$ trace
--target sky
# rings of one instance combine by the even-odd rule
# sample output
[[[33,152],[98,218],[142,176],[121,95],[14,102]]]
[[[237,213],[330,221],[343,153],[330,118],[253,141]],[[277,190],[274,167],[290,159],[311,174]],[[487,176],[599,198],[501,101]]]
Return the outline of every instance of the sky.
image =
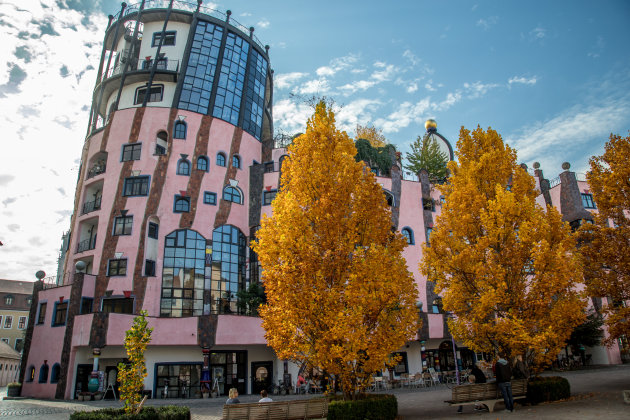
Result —
[[[461,128],[495,128],[528,166],[539,161],[547,179],[558,176],[563,161],[571,162],[571,171],[586,172],[589,157],[602,154],[610,133],[629,135],[630,120],[630,2],[625,0],[487,1],[451,1],[399,0],[388,2],[365,0],[326,1],[255,1],[235,0],[203,3],[222,12],[232,10],[232,17],[247,27],[255,26],[255,35],[268,46],[274,75],[274,131],[289,134],[302,132],[312,111],[306,99],[324,96],[335,101],[337,125],[353,137],[356,124],[373,124],[405,155],[411,143],[425,131],[424,123],[429,117],[437,120],[438,130],[455,147]],[[109,0],[0,0],[0,126],[2,130],[0,164],[0,278],[34,281],[38,269],[55,276],[62,234],[69,229],[82,147],[85,140],[90,103],[107,17],[120,9],[120,2]]]

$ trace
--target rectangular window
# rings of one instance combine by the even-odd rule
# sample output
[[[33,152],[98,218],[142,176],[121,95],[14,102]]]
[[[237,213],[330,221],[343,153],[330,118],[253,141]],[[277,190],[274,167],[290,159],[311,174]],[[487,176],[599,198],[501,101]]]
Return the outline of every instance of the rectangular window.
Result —
[[[149,191],[149,176],[138,176],[136,177],[130,177],[125,179],[124,184],[123,192],[123,196],[147,196]]]
[[[273,173],[274,171],[274,163],[273,161],[271,162],[266,162],[264,165],[264,172],[267,173]]]
[[[156,265],[156,261],[147,259],[145,262],[145,276],[155,276]]]
[[[106,313],[114,313],[133,314],[133,308],[134,298],[107,298],[103,300],[103,307],[102,311]]]
[[[123,162],[127,161],[136,160],[140,160],[141,149],[142,143],[134,143],[132,144],[127,144],[123,146],[122,159]]]
[[[45,321],[45,316],[47,307],[47,303],[45,302],[39,304],[39,309],[37,321],[37,324],[43,324]]]
[[[428,227],[426,229],[426,245],[430,247],[430,237],[432,232],[432,228]]]
[[[148,237],[154,239],[158,239],[159,225],[155,223],[151,222],[149,222],[148,231]]]
[[[61,303],[56,303],[55,305],[53,317],[53,326],[60,326],[66,324],[66,320],[68,308],[68,302]]]
[[[263,205],[270,205],[275,198],[276,194],[277,194],[277,190],[271,190],[269,191],[264,191],[263,194]]]
[[[113,259],[109,260],[108,265],[108,276],[126,276],[127,260],[126,258],[124,259]]]
[[[424,211],[425,210],[435,211],[435,205],[433,199],[430,198],[428,199],[423,198],[422,201]]]
[[[162,46],[173,46],[175,45],[176,37],[176,31],[166,31],[164,35],[164,39],[162,43]],[[160,32],[156,32],[154,33],[153,34],[152,43],[152,47],[157,47],[159,44],[161,37],[162,33]]]
[[[81,315],[86,314],[88,314],[93,312],[93,300],[92,298],[82,297],[81,301],[80,312]]]
[[[115,218],[113,236],[125,235],[131,235],[133,222],[133,216],[121,216]]]
[[[216,200],[217,202],[216,196],[217,198],[216,193],[212,192],[204,192],[204,202],[205,204],[216,205]]]
[[[27,318],[26,316],[20,316],[19,318],[18,325],[18,329],[22,329],[22,330],[26,328],[26,324]]]
[[[592,194],[590,194],[582,193],[581,195],[583,207],[586,209],[596,209]]]
[[[14,349],[18,352],[22,352],[23,348],[23,344],[24,340],[21,338],[16,338]]]
[[[147,102],[161,102],[163,98],[163,85],[152,85]],[[143,86],[145,87],[140,87],[136,89],[134,104],[143,104],[147,93],[147,86]]]
[[[12,328],[13,316],[9,315],[6,315],[4,321],[4,328],[6,329],[10,329]]]

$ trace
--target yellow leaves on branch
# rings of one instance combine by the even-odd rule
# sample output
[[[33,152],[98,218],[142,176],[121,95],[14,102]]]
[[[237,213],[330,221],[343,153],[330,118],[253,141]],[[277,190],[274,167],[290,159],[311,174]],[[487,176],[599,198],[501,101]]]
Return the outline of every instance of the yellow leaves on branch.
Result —
[[[444,309],[455,315],[448,323],[454,336],[476,351],[499,351],[511,356],[524,355],[530,364],[545,365],[555,356],[573,329],[584,320],[584,303],[576,287],[581,281],[581,265],[573,252],[575,244],[568,227],[554,207],[542,208],[535,201],[537,194],[533,178],[517,164],[515,151],[505,144],[499,134],[490,128],[486,132],[479,127],[472,132],[462,128],[457,146],[458,161],[448,163],[452,175],[444,189],[446,200],[431,237],[431,247],[425,247],[420,268],[435,285],[436,292],[442,295]]]
[[[336,129],[333,112],[321,102],[307,124],[306,133],[295,139],[283,164],[281,188],[273,202],[273,217],[263,219],[256,241],[252,244],[262,266],[267,303],[260,311],[268,342],[281,359],[289,359],[321,369],[341,380],[344,395],[351,398],[368,383],[371,372],[382,369],[390,354],[416,335],[417,325],[415,284],[401,253],[406,243],[400,234],[391,232],[391,216],[381,187],[363,163],[355,161],[356,149],[347,134]]]
[[[364,126],[357,124],[355,132],[355,140],[363,139],[368,140],[372,147],[383,147],[389,143],[382,133],[382,129],[378,129],[371,125],[366,125]]]

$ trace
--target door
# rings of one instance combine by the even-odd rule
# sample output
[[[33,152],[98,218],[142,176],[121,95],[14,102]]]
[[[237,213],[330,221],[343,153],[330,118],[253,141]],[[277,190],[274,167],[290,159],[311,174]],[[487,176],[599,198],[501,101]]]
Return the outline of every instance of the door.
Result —
[[[252,379],[252,383],[251,387],[253,395],[259,394],[262,389],[270,390],[270,387],[273,383],[273,361],[266,361],[264,362],[252,362],[251,365]]]
[[[93,364],[78,364],[76,373],[75,390],[75,397],[80,392],[88,392],[88,385],[89,377],[91,373],[93,368]]]

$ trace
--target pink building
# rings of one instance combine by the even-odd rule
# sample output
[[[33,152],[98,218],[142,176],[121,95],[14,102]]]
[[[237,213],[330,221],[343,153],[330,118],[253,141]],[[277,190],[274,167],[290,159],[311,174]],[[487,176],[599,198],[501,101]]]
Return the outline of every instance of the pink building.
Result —
[[[141,5],[125,6],[110,21],[106,30],[75,198],[70,234],[61,281],[53,283],[37,282],[30,314],[22,368],[23,396],[69,399],[86,390],[92,370],[101,372],[101,389],[116,385],[117,364],[125,361],[124,336],[135,315],[145,309],[154,330],[152,341],[145,355],[148,373],[144,387],[154,397],[199,397],[206,383],[223,395],[233,386],[241,393],[253,393],[292,374],[294,384],[298,367],[278,359],[266,342],[260,321],[238,295],[261,280],[256,256],[248,247],[263,214],[270,214],[286,149],[274,147],[272,120],[273,72],[269,63],[268,50],[254,35],[254,28],[246,28],[226,15],[194,4],[190,9],[183,3],[145,1]],[[404,254],[420,290],[418,307],[424,322],[417,338],[399,351],[403,357],[393,374],[414,373],[429,367],[445,370],[454,369],[456,361],[443,313],[432,286],[418,271],[422,244],[428,241],[435,216],[441,211],[440,189],[431,187],[425,170],[414,180],[404,180],[400,168],[394,164],[388,175],[378,176],[392,207],[392,222],[410,242]],[[581,200],[563,201],[564,182],[542,192],[565,213],[564,203],[579,207]],[[618,350],[593,354],[598,363],[619,363]],[[459,365],[467,367],[477,357],[466,348],[457,348]],[[429,124],[429,132],[453,158],[451,145]],[[577,189],[586,187],[563,174]]]

